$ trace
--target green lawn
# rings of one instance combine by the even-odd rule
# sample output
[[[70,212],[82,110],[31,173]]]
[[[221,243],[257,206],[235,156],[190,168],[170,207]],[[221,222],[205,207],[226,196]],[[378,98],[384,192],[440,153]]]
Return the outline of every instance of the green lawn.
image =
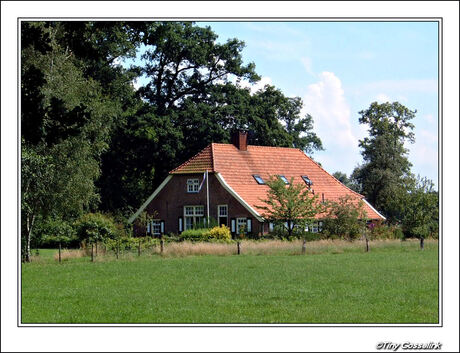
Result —
[[[49,261],[22,264],[22,323],[438,323],[438,265],[437,242],[426,243],[425,251],[421,251],[416,244],[374,248],[370,253],[361,252],[327,253],[315,255],[280,255],[200,256],[163,258],[157,255],[137,258],[92,263],[84,258],[57,264],[49,254]]]

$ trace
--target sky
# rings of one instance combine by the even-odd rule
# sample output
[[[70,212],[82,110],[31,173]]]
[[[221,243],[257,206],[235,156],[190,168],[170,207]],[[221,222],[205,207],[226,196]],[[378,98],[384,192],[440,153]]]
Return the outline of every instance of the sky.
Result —
[[[362,160],[359,147],[359,140],[367,136],[367,127],[359,124],[359,111],[367,109],[374,100],[380,103],[397,101],[412,110],[418,110],[414,120],[416,143],[405,145],[410,150],[408,157],[413,165],[412,172],[428,178],[438,183],[438,24],[434,22],[196,22],[200,26],[209,25],[219,37],[218,43],[235,37],[245,42],[246,46],[242,53],[245,63],[255,62],[256,71],[262,78],[257,88],[269,83],[282,90],[285,95],[302,97],[304,106],[301,114],[311,114],[314,120],[314,130],[322,140],[325,151],[317,151],[312,156],[329,172],[341,171],[349,175]]]

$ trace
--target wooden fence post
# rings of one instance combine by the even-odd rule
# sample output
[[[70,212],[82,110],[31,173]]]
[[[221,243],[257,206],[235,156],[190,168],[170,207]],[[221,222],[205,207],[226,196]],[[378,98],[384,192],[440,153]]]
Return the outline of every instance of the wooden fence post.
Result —
[[[164,250],[164,241],[162,236],[161,235],[160,244],[160,253],[163,254]]]
[[[91,261],[94,262],[94,244],[92,241],[91,246]]]
[[[420,237],[420,247],[422,251],[424,248],[424,237],[422,237],[424,236]]]
[[[59,240],[59,263],[61,263],[61,243]]]
[[[366,252],[369,252],[369,242],[367,236],[365,237],[366,247]]]
[[[302,245],[302,254],[305,254],[306,252],[306,240],[304,237]]]
[[[98,242],[97,240],[95,244],[96,256],[98,255]]]
[[[241,244],[238,240],[237,242],[237,254],[240,255],[241,253]]]
[[[119,239],[117,239],[116,250],[116,257],[118,260],[119,256]]]
[[[138,256],[142,255],[141,254],[141,239],[139,236],[138,247]]]

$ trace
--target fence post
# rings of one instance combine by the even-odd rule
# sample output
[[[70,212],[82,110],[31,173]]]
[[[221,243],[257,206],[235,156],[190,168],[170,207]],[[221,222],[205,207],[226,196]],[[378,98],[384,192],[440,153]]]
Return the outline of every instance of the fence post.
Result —
[[[302,254],[305,254],[306,252],[306,240],[304,237],[302,245]]]
[[[98,255],[98,242],[97,240],[95,244],[96,256]]]
[[[366,252],[369,252],[369,243],[368,238],[369,237],[365,236],[366,248]]]
[[[422,235],[420,238],[420,247],[422,251],[424,248],[424,238]]]
[[[164,250],[164,243],[163,236],[161,233],[160,244],[160,253],[163,254]]]
[[[240,255],[241,253],[241,245],[240,241],[237,241],[237,254]]]
[[[142,255],[141,254],[141,239],[139,236],[138,247],[138,256]]]
[[[94,244],[92,241],[91,246],[91,261],[94,262]]]
[[[118,260],[119,256],[119,239],[117,239],[116,250],[116,257]]]
[[[59,240],[59,263],[61,263],[61,243]]]

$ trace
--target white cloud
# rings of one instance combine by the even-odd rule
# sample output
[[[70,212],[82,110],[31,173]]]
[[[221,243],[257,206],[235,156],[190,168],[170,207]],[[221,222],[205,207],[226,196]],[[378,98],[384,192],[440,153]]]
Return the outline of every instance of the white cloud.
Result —
[[[323,72],[318,75],[319,81],[308,86],[307,92],[303,98],[304,103],[303,114],[310,113],[314,120],[314,129],[323,142],[323,145],[327,152],[318,152],[318,160],[323,163],[326,169],[331,172],[338,170],[348,173],[350,173],[360,158],[358,147],[358,140],[353,131],[350,108],[345,96],[341,81],[333,72]],[[323,159],[322,154],[325,153]]]
[[[340,79],[331,72],[322,72],[319,76],[319,82],[312,84],[308,86],[306,95],[304,97],[304,111],[311,114],[315,121],[315,128],[324,142],[328,141],[331,143],[337,144],[343,147],[347,147],[351,145],[357,145],[357,138],[353,135],[350,120],[350,108],[345,98],[344,93]]]

